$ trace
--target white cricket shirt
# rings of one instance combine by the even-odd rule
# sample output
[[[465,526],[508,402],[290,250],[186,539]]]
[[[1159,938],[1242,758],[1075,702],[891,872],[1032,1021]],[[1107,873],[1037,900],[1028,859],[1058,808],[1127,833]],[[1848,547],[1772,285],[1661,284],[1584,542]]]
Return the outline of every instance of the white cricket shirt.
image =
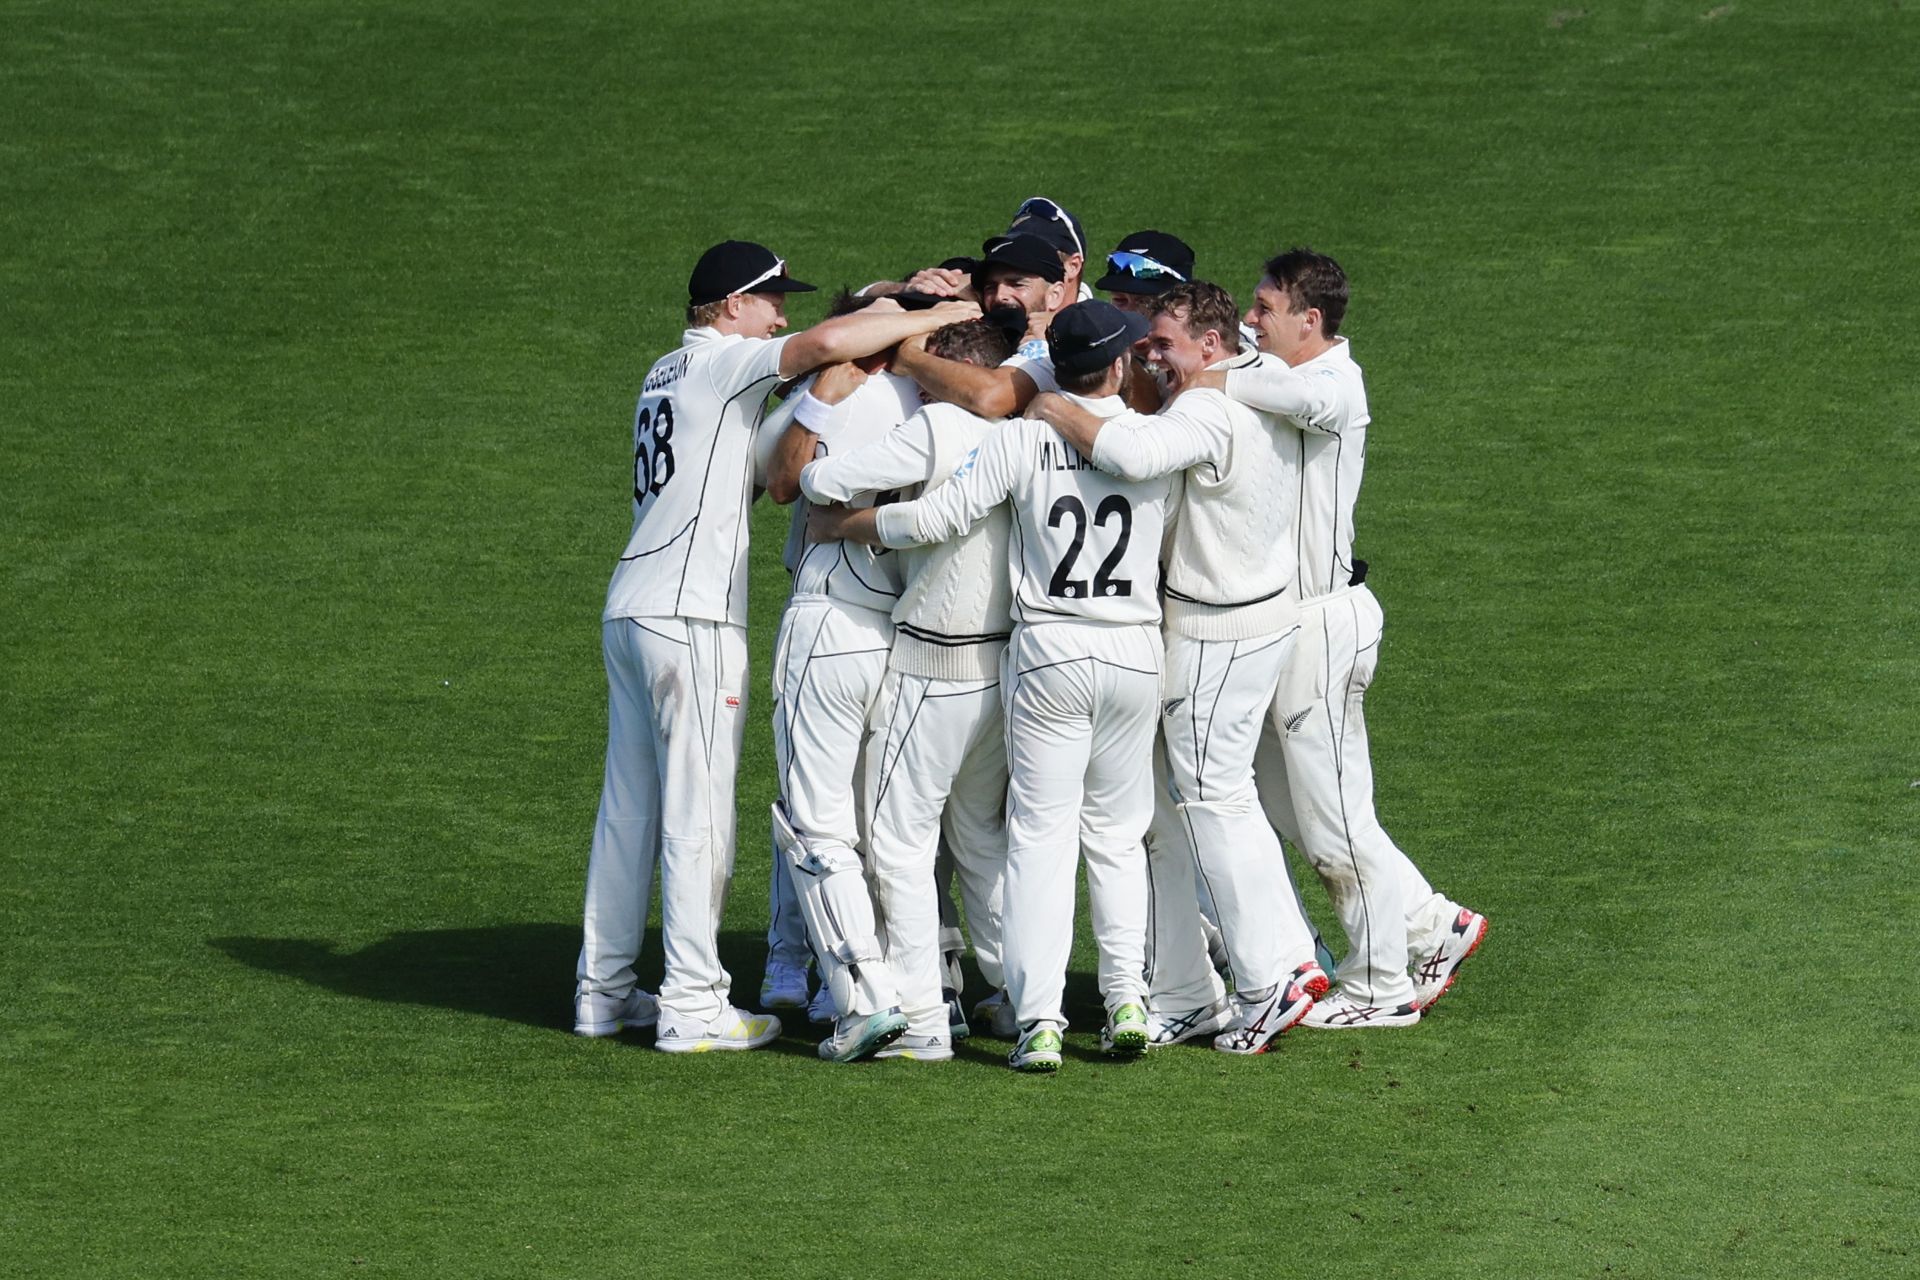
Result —
[[[853,542],[806,543],[802,538],[793,567],[793,595],[822,595],[840,602],[891,614],[900,599],[903,569],[898,553]],[[917,384],[903,376],[886,371],[873,374],[839,404],[829,407],[825,419],[812,426],[817,435],[816,461],[856,452],[885,438],[922,407]],[[896,486],[871,486],[835,500],[858,508],[897,498]]]
[[[656,361],[645,379],[636,410],[632,533],[611,581],[603,619],[678,616],[744,625],[747,621],[748,512],[753,496],[754,437],[770,393],[777,384],[784,338],[752,339],[703,327],[685,330],[681,346]]]
[[[1007,562],[1013,581],[1013,619],[1026,624],[1065,620],[1120,624],[1158,624],[1158,560],[1171,484],[1166,477],[1132,483],[1100,471],[1044,423],[1020,418],[1002,425],[962,460],[945,484],[915,501],[880,508],[877,518],[881,541],[894,548],[958,537],[1000,503],[1008,502],[1014,521]],[[1104,419],[1127,411],[1118,396],[1089,399],[1069,394],[1069,398]]]
[[[1011,627],[1011,581],[1006,570],[1011,521],[1006,506],[1000,503],[968,532],[942,543],[897,551],[892,558],[903,562],[902,594],[892,613],[897,630],[889,666],[909,674],[955,680],[992,680]],[[958,462],[996,429],[997,424],[949,404],[933,402],[880,439],[857,450],[814,461],[802,471],[800,485],[811,502],[847,502],[861,492],[892,490],[911,498],[946,483]]]
[[[1095,439],[1092,460],[1101,468],[1131,481],[1185,471],[1165,550],[1166,625],[1168,630],[1207,640],[1245,639],[1271,633],[1288,625],[1297,609],[1295,533],[1299,491],[1301,432],[1281,416],[1258,411],[1211,389],[1184,392],[1157,416],[1124,413],[1106,422]],[[1252,365],[1259,357],[1251,353],[1229,357],[1211,367]]]
[[[1293,368],[1277,357],[1261,353],[1257,362],[1228,371],[1227,392],[1231,397],[1255,408],[1281,415],[1302,431],[1299,499],[1296,544],[1301,599],[1310,599],[1349,586],[1353,570],[1354,510],[1361,482],[1370,420],[1361,367],[1353,360],[1346,338],[1336,338],[1330,350]]]

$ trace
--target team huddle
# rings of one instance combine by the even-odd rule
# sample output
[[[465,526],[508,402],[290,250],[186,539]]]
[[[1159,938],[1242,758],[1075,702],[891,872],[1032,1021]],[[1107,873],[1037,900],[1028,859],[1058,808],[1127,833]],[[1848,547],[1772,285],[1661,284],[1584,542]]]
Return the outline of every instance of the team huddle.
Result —
[[[737,240],[714,246],[693,269],[683,344],[651,366],[636,407],[632,532],[602,615],[610,741],[587,881],[574,1030],[589,1037],[651,1025],[666,1052],[759,1048],[781,1034],[779,1016],[734,1008],[717,938],[735,851],[735,782],[746,708],[749,508],[760,495],[796,506],[783,559],[793,581],[772,661],[778,793],[762,1009],[801,1009],[829,1027],[821,1057],[944,1060],[976,1024],[1013,1043],[1010,1066],[1043,1073],[1060,1068],[1077,867],[1084,859],[1107,1053],[1120,1058],[1205,1037],[1223,1053],[1260,1054],[1286,1030],[1407,1027],[1444,994],[1487,933],[1487,919],[1435,890],[1377,822],[1362,701],[1377,661],[1383,619],[1352,545],[1369,415],[1362,375],[1341,332],[1349,282],[1333,258],[1296,248],[1266,261],[1249,307],[1196,276],[1189,246],[1158,230],[1126,236],[1089,289],[1082,224],[1054,201],[1036,196],[979,253],[838,297],[820,325],[785,336],[784,295],[808,290],[769,249]],[[1315,868],[1347,939],[1338,965],[1314,931],[1287,868],[1282,836]],[[634,974],[658,868],[665,972],[656,999]],[[988,992],[968,1007],[960,960],[969,945]]]

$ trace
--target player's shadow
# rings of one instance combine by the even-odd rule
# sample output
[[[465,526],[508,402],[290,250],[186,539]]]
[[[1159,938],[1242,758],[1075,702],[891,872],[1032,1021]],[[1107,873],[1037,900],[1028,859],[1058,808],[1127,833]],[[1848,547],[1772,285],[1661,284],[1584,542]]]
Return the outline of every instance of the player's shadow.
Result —
[[[549,923],[519,923],[485,927],[402,931],[358,949],[346,949],[332,941],[309,938],[215,937],[208,944],[248,967],[297,979],[320,988],[360,999],[436,1007],[570,1034],[574,969],[580,946],[580,926]],[[734,977],[737,1004],[750,1007],[766,951],[764,934],[728,931],[719,938],[722,963]],[[786,1019],[789,1031],[770,1048],[793,1053],[814,1052],[803,1037],[811,1032],[803,1015]],[[657,986],[659,959],[655,950],[650,972],[643,958],[641,982],[651,990]],[[628,1033],[623,1039],[645,1044],[650,1033]]]

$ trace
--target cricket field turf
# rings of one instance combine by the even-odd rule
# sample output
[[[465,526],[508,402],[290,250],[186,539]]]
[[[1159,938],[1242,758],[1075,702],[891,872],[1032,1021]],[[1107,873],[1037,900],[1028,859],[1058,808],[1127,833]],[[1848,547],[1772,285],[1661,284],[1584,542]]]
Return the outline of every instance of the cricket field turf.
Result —
[[[0,1276],[1260,1275],[1330,1277],[1907,1277],[1920,1269],[1920,1056],[1915,993],[1920,762],[1919,6],[1908,0],[1454,0],[1195,6],[892,5],[819,10],[736,5],[0,4],[0,618]],[[1299,242],[1338,256],[1355,282],[1347,327],[1375,418],[1357,541],[1389,625],[1369,712],[1384,824],[1440,888],[1491,917],[1491,939],[1432,1017],[1404,1032],[1292,1033],[1259,1059],[1179,1047],[1126,1066],[1103,1061],[1083,922],[1064,1070],[1039,1081],[1003,1069],[1006,1044],[975,1038],[953,1063],[821,1064],[803,1025],[763,1053],[677,1057],[567,1034],[581,887],[605,744],[598,610],[629,522],[632,400],[649,361],[677,342],[688,267],[716,239],[764,239],[806,280],[855,284],[972,249],[1036,191],[1076,209],[1098,251],[1145,226],[1188,238],[1203,273],[1243,296],[1266,253]],[[771,749],[765,693],[785,511],[763,505],[755,518],[752,712],[739,797],[741,847],[723,944],[741,1002],[753,1000],[763,951]]]

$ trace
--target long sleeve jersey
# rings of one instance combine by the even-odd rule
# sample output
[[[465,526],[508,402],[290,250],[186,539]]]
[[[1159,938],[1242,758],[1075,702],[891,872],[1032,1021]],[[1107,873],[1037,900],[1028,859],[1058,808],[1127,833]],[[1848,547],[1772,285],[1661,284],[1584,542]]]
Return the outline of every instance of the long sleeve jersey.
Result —
[[[909,674],[950,679],[991,679],[996,675],[999,656],[1011,629],[1011,585],[1006,568],[1011,522],[1005,505],[995,507],[971,530],[949,541],[903,550],[902,593],[892,615],[897,629],[889,666]],[[958,462],[996,429],[996,423],[944,403],[927,405],[893,431],[857,450],[814,461],[801,472],[801,488],[811,502],[844,503],[860,492],[892,490],[915,497],[945,484]]]
[[[1132,483],[1100,471],[1042,422],[1022,419],[1004,423],[963,459],[946,483],[916,501],[881,508],[877,517],[881,541],[896,548],[958,537],[1003,501],[1009,505],[1014,525],[1006,562],[1013,582],[1012,617],[1021,624],[1061,621],[1153,625],[1159,623],[1158,559],[1170,489],[1167,477]],[[1103,419],[1126,411],[1117,395],[1094,399],[1069,397]]]
[[[1137,480],[1184,471],[1185,475],[1165,550],[1166,629],[1209,641],[1251,638],[1283,629],[1297,608],[1295,534],[1299,484],[1300,432],[1280,416],[1254,410],[1214,390],[1184,392],[1160,415],[1123,414],[1104,423],[1093,444],[1093,463],[1123,478]],[[1234,356],[1223,364],[1252,364],[1256,356]]]
[[[1354,513],[1364,466],[1369,415],[1362,371],[1353,359],[1347,339],[1339,338],[1329,350],[1293,368],[1270,354],[1227,373],[1227,393],[1236,401],[1283,417],[1302,430],[1296,547],[1301,599],[1310,599],[1349,586],[1353,570]]]

